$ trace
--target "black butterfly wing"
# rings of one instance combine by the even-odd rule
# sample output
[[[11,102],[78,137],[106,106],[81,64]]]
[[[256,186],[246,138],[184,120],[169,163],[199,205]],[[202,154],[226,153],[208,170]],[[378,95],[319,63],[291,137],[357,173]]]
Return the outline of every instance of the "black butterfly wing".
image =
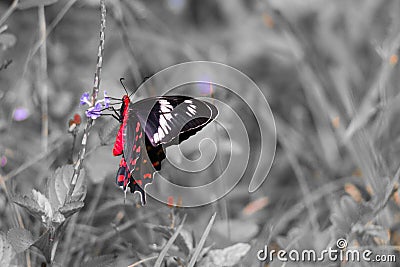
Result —
[[[131,110],[129,110],[123,134],[123,156],[127,165],[120,167],[121,171],[127,170],[127,173],[121,173],[120,175],[129,180],[129,183],[126,185],[121,178],[119,184],[129,186],[132,193],[137,191],[140,192],[143,206],[146,202],[145,186],[153,181],[153,173],[161,169],[161,161],[166,157],[161,144],[154,147],[148,139],[141,125],[141,123],[136,113]]]
[[[207,102],[185,96],[163,96],[148,98],[131,104],[132,113],[135,113],[139,119],[152,146],[156,147],[161,144],[169,144],[179,136],[179,142],[185,140],[200,130],[217,116],[218,112],[215,106]]]
[[[128,113],[129,115],[124,131],[123,136],[124,140],[123,157],[125,158],[129,181],[128,185],[132,193],[138,191],[141,195],[142,204],[144,205],[146,201],[145,186],[153,181],[153,175],[154,169],[152,168],[152,164],[147,154],[144,150],[146,147],[145,135],[142,127],[140,121],[136,115]]]

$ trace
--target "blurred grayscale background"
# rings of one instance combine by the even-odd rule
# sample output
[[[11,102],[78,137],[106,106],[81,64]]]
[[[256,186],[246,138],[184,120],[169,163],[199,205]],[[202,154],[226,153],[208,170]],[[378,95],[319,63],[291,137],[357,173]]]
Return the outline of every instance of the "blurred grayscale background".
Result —
[[[100,6],[98,0],[9,0],[0,2],[0,239],[0,266],[282,266],[282,261],[261,261],[256,257],[260,249],[293,250],[337,248],[336,240],[343,238],[352,249],[371,249],[374,255],[397,255],[400,242],[400,198],[398,190],[400,159],[399,119],[400,105],[399,90],[400,2],[395,0],[380,1],[278,0],[167,0],[161,1],[107,0],[105,40],[99,98],[107,91],[108,95],[119,98],[125,93],[118,79],[124,77],[126,86],[132,92],[147,78],[168,67],[190,61],[212,61],[228,65],[247,75],[259,88],[259,93],[243,86],[237,95],[216,85],[206,96],[224,103],[236,112],[222,114],[220,124],[213,123],[181,145],[182,154],[172,148],[166,152],[175,162],[182,162],[181,156],[197,160],[199,166],[210,160],[210,155],[199,152],[199,143],[205,138],[211,139],[216,146],[204,141],[203,153],[216,148],[216,162],[199,175],[186,175],[166,160],[162,162],[162,175],[175,184],[191,187],[207,184],[223,173],[233,154],[237,155],[235,164],[243,161],[247,164],[241,181],[224,197],[207,205],[187,208],[180,195],[172,195],[160,202],[149,196],[147,205],[140,207],[138,195],[124,194],[114,183],[119,161],[111,152],[118,122],[108,117],[98,118],[90,131],[84,164],[79,179],[79,201],[61,210],[53,207],[67,194],[73,162],[77,161],[83,130],[88,123],[79,100],[83,92],[92,92],[100,35]],[[272,158],[261,157],[260,148],[263,141],[269,145],[269,157],[274,151],[273,123],[262,138],[263,129],[255,117],[269,118],[258,96],[260,92],[266,97],[274,117],[276,128],[276,154],[268,177],[253,194],[247,190],[257,163],[269,166]],[[237,122],[236,113],[246,127],[249,144],[230,140],[228,132]],[[369,262],[327,261],[323,263],[332,266],[370,266]],[[83,116],[75,137],[67,131],[75,113]],[[200,87],[188,87],[181,92],[201,96]],[[311,263],[289,261],[284,266],[303,266]],[[157,89],[144,91],[142,97],[158,95]],[[246,149],[250,149],[250,158],[239,157]],[[189,196],[201,200],[208,194]],[[385,262],[381,266],[396,266],[395,262]]]

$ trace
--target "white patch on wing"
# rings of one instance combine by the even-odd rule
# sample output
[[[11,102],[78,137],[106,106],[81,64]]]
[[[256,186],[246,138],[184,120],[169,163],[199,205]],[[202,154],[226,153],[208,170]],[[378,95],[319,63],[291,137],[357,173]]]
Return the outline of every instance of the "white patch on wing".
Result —
[[[192,114],[186,111],[186,114],[191,117],[194,116]]]
[[[191,106],[192,106],[192,105],[187,108],[190,113],[195,114],[196,113],[195,108],[194,110]]]
[[[192,104],[193,103],[192,100],[184,100],[184,103]]]
[[[165,99],[161,99],[160,101],[159,99],[160,109],[161,111],[164,115],[166,120],[171,120],[172,118],[171,111],[173,110],[173,106],[166,100]],[[163,116],[160,116],[160,120],[161,118]]]

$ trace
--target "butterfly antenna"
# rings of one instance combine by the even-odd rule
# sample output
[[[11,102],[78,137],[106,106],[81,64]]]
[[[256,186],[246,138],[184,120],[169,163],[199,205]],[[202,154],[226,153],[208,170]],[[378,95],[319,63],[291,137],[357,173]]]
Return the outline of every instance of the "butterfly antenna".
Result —
[[[126,93],[126,95],[129,95],[127,90],[123,82],[125,79],[124,78],[120,78],[120,82],[124,89]]]

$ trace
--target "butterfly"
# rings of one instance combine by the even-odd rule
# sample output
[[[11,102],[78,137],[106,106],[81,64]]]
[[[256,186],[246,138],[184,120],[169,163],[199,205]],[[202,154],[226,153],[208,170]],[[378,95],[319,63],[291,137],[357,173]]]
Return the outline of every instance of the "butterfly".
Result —
[[[112,151],[114,156],[118,156],[122,155],[116,177],[116,183],[124,190],[125,195],[129,187],[131,193],[140,192],[142,205],[146,204],[146,194],[145,189],[146,185],[152,183],[154,172],[161,170],[161,162],[166,156],[162,145],[167,146],[180,143],[196,133],[216,118],[218,111],[214,105],[208,102],[183,95],[151,97],[132,103],[128,93],[121,98],[122,103],[119,112],[111,107],[109,109],[114,111],[113,117],[119,121],[120,125]]]

